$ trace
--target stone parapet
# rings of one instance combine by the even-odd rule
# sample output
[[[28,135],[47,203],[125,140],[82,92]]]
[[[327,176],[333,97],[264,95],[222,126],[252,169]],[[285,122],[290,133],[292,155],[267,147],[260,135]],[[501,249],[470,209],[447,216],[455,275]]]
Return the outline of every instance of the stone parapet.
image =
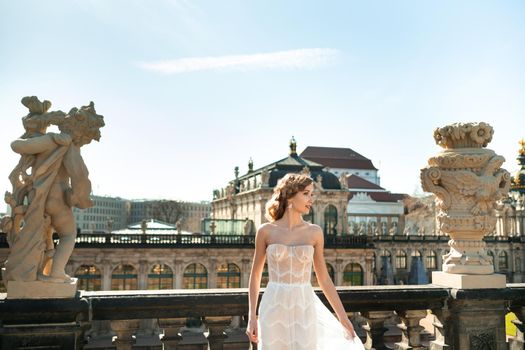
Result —
[[[184,318],[200,320],[203,324],[213,328],[207,339],[211,349],[233,349],[247,347],[248,343],[242,332],[243,323],[232,322],[248,313],[248,290],[244,288],[235,289],[181,290],[147,291],[143,290],[129,291],[84,292],[75,299],[8,300],[0,298],[0,345],[2,349],[10,349],[20,345],[21,339],[32,346],[66,345],[72,349],[82,349],[93,323],[110,320],[112,329],[117,329],[114,343],[118,349],[128,348],[139,331],[136,320],[154,319],[160,328],[167,327],[169,336],[165,338],[166,344],[184,344],[185,337],[195,336],[183,331]],[[357,332],[370,348],[376,345],[383,348],[384,324],[394,312],[403,335],[396,340],[397,349],[442,349],[451,348],[465,350],[480,349],[487,345],[491,349],[508,349],[505,340],[505,315],[508,307],[517,313],[519,320],[523,322],[525,299],[525,284],[508,284],[506,288],[461,290],[430,285],[418,286],[388,286],[342,287],[336,288],[346,309],[359,322],[355,324]],[[436,340],[428,339],[419,322],[429,310],[435,315]],[[42,337],[43,330],[53,333],[53,337]],[[328,304],[320,290],[316,290],[322,301]]]

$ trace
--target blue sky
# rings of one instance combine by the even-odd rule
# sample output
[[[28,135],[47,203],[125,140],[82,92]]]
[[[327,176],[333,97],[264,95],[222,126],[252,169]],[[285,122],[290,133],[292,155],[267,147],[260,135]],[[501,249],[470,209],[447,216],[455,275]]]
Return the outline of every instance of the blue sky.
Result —
[[[490,148],[507,158],[506,169],[515,172],[518,141],[525,136],[525,3],[521,1],[133,1],[1,1],[0,7],[0,189],[11,189],[7,177],[18,160],[8,144],[23,133],[20,118],[27,113],[19,99],[30,94],[53,101],[52,109],[66,110],[94,101],[98,112],[106,117],[101,141],[82,148],[95,194],[137,198],[160,198],[210,201],[212,189],[225,185],[232,178],[235,165],[245,173],[250,156],[258,168],[287,155],[290,136],[296,137],[299,152],[307,146],[349,147],[371,159],[380,170],[381,185],[394,192],[413,193],[419,182],[419,169],[425,165],[428,158],[439,151],[432,137],[434,128],[458,121],[486,121],[496,129]]]

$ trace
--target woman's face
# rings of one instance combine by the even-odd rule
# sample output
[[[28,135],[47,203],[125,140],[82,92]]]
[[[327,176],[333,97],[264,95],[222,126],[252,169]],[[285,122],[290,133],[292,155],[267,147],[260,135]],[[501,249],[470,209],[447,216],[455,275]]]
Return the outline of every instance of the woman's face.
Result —
[[[313,204],[313,192],[314,188],[313,184],[308,185],[305,189],[296,193],[293,197],[289,199],[288,203],[292,205],[292,210],[296,210],[302,215],[308,214]]]

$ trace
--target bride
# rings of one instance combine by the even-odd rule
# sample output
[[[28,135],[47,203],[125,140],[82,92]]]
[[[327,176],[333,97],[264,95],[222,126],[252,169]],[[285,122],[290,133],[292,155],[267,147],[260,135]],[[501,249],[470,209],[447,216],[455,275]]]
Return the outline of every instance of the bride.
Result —
[[[321,228],[303,220],[302,216],[309,212],[313,203],[313,180],[306,175],[294,174],[286,174],[276,185],[272,197],[266,206],[266,217],[270,222],[260,226],[256,235],[255,251],[249,283],[249,318],[246,332],[251,342],[258,343],[258,350],[303,350],[364,349],[350,322],[327,270],[323,254],[324,240]],[[315,294],[310,282],[312,262],[320,286],[336,314],[337,320]],[[258,320],[256,310],[262,274],[266,257],[268,265],[269,281],[260,303]]]

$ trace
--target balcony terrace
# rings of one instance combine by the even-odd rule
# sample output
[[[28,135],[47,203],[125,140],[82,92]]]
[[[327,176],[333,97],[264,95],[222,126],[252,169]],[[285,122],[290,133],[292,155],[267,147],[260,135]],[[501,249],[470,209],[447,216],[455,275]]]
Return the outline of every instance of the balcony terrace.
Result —
[[[115,291],[80,291],[75,299],[19,300],[6,298],[6,294],[0,294],[0,343],[2,349],[20,348],[29,349],[61,348],[66,349],[132,349],[216,349],[246,349],[250,346],[243,332],[248,308],[247,288],[190,290],[186,289]],[[523,323],[525,315],[525,284],[514,283],[503,289],[460,290],[432,285],[370,286],[337,287],[341,299],[367,349],[509,349],[523,349]],[[76,239],[76,249],[161,248],[231,248],[252,250],[254,243],[254,235],[182,235],[148,234],[128,235],[103,234],[80,234]],[[375,249],[374,244],[398,241],[447,243],[447,236],[326,236],[325,249]],[[517,317],[514,323],[519,326],[516,336],[505,339],[505,315],[512,310]],[[433,328],[429,334],[421,324],[421,320],[433,319]],[[0,235],[0,249],[8,248],[4,233]],[[200,327],[186,327],[188,319],[202,323]],[[507,241],[522,243],[523,237],[506,237]],[[113,346],[108,342],[97,344],[97,339],[113,339]],[[497,237],[485,237],[485,242],[502,241]],[[149,334],[149,344],[142,343],[145,333]],[[397,325],[398,332],[391,332],[392,325]],[[318,296],[328,305],[319,289]],[[430,310],[434,318],[427,316]],[[486,325],[493,330],[488,333]]]
[[[249,343],[243,332],[244,321],[248,310],[248,293],[246,288],[236,289],[178,290],[150,291],[143,290],[123,291],[81,292],[73,299],[22,300],[0,299],[0,343],[2,349],[22,348],[27,349],[77,349],[90,348],[90,337],[97,333],[97,322],[109,322],[112,331],[114,348],[119,349],[145,348],[166,349],[205,349],[209,344],[209,349],[249,349]],[[358,326],[357,330],[368,349],[386,349],[389,343],[396,349],[509,349],[523,349],[523,329],[506,343],[505,334],[505,314],[511,309],[517,316],[516,324],[520,325],[525,319],[525,284],[508,284],[504,289],[458,290],[431,285],[417,286],[382,286],[338,287],[338,292],[347,311]],[[159,331],[157,346],[141,347],[135,343],[137,335],[140,331],[141,320],[153,320]],[[195,332],[181,332],[188,318],[197,318],[203,321],[204,330],[200,335],[208,344],[191,344],[185,339],[195,337]],[[398,320],[401,337],[393,340],[385,336],[385,323],[393,317]],[[427,316],[429,309],[434,315],[435,334],[429,338],[419,321]],[[321,292],[317,291],[320,298],[328,305]]]

